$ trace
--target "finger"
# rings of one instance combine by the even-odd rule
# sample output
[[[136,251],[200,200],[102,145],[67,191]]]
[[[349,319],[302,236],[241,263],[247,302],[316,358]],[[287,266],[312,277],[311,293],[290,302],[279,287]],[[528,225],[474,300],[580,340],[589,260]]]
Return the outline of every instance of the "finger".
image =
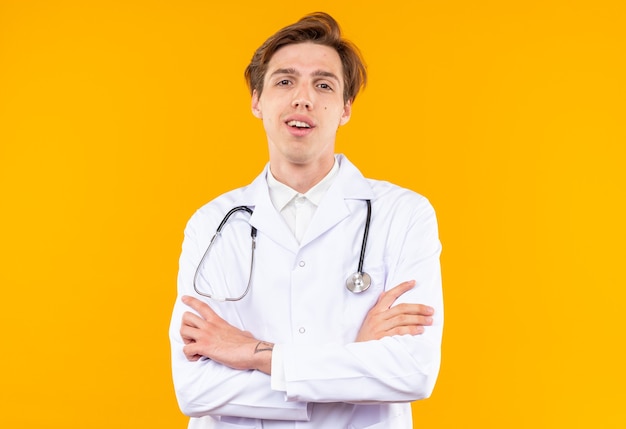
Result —
[[[390,336],[395,335],[419,335],[424,334],[425,330],[423,326],[404,326],[396,328],[395,328],[386,334]]]
[[[194,313],[190,312],[184,312],[182,318],[181,325],[185,326],[189,326],[195,328],[200,328],[206,324],[206,321],[202,318]]]
[[[183,324],[180,329],[179,332],[184,343],[188,344],[197,342],[200,332],[197,328],[187,325]]]
[[[427,316],[433,316],[435,312],[435,309],[432,307],[422,304],[417,304],[419,307],[419,314],[421,314]]]
[[[398,326],[388,330],[379,331],[374,335],[374,339],[380,339],[397,335],[420,335],[424,333],[426,329],[422,326],[416,325],[410,325],[408,326]]]
[[[387,320],[386,325],[388,330],[398,327],[405,326],[430,326],[434,323],[432,317],[419,315],[400,314],[400,315]]]
[[[184,353],[187,360],[194,362],[199,360],[202,356],[196,353],[195,347],[192,343],[191,345],[187,345],[183,347],[183,353]]]
[[[432,318],[425,316],[410,315],[402,314],[382,321],[378,327],[381,333],[385,336],[392,335],[400,331],[409,330],[411,333],[414,328],[421,328],[432,325]]]
[[[204,302],[200,300],[190,296],[183,296],[181,299],[184,304],[190,307],[200,314],[205,320],[215,315],[214,311]]]
[[[432,316],[425,315],[418,313],[396,312],[394,307],[381,315],[381,328],[387,331],[402,326],[432,326],[433,322]]]
[[[383,293],[379,301],[380,306],[388,308],[396,301],[396,299],[406,292],[412,289],[415,285],[415,281],[411,280],[402,283]]]
[[[390,312],[396,314],[412,314],[417,315],[430,316],[434,315],[434,308],[423,304],[403,303],[389,309]]]

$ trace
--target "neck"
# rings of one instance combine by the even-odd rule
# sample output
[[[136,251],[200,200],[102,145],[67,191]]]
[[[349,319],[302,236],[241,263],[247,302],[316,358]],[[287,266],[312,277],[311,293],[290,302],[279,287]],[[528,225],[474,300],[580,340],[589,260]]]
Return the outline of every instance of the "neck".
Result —
[[[270,162],[270,167],[272,175],[280,182],[290,187],[300,193],[304,194],[323,179],[330,171],[334,164],[334,156],[329,159],[322,161],[317,164],[283,164]]]

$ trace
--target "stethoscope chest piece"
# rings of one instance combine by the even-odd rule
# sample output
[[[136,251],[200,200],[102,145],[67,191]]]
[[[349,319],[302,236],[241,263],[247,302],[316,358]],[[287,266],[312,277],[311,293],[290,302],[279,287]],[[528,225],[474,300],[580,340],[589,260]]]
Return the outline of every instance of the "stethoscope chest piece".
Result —
[[[371,278],[368,273],[362,272],[356,272],[346,280],[346,286],[348,290],[354,293],[358,293],[362,292],[366,290],[370,287],[371,283]]]

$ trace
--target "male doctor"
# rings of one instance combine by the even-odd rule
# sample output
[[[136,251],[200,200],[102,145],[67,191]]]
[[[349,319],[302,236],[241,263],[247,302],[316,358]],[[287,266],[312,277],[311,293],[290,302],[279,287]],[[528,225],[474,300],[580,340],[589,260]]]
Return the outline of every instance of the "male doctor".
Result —
[[[195,212],[186,227],[180,263],[178,294],[170,329],[174,386],[182,411],[191,417],[189,428],[366,428],[387,429],[412,427],[410,402],[430,396],[439,370],[443,315],[437,224],[434,211],[425,197],[387,182],[366,179],[346,157],[334,154],[336,131],[350,119],[352,103],[367,77],[358,49],[342,38],[337,22],[326,13],[314,13],[277,32],[256,51],[245,73],[252,95],[252,113],[264,123],[269,149],[269,163],[252,184],[222,195]],[[220,233],[207,253],[211,239],[224,220]],[[245,207],[226,217],[231,208]]]

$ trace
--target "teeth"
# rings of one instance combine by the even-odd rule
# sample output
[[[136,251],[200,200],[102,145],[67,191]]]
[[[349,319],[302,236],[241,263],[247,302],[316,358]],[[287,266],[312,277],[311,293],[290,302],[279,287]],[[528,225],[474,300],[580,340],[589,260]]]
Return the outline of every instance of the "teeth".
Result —
[[[310,125],[304,122],[293,120],[291,122],[290,120],[287,124],[292,127],[305,128],[310,128]]]

